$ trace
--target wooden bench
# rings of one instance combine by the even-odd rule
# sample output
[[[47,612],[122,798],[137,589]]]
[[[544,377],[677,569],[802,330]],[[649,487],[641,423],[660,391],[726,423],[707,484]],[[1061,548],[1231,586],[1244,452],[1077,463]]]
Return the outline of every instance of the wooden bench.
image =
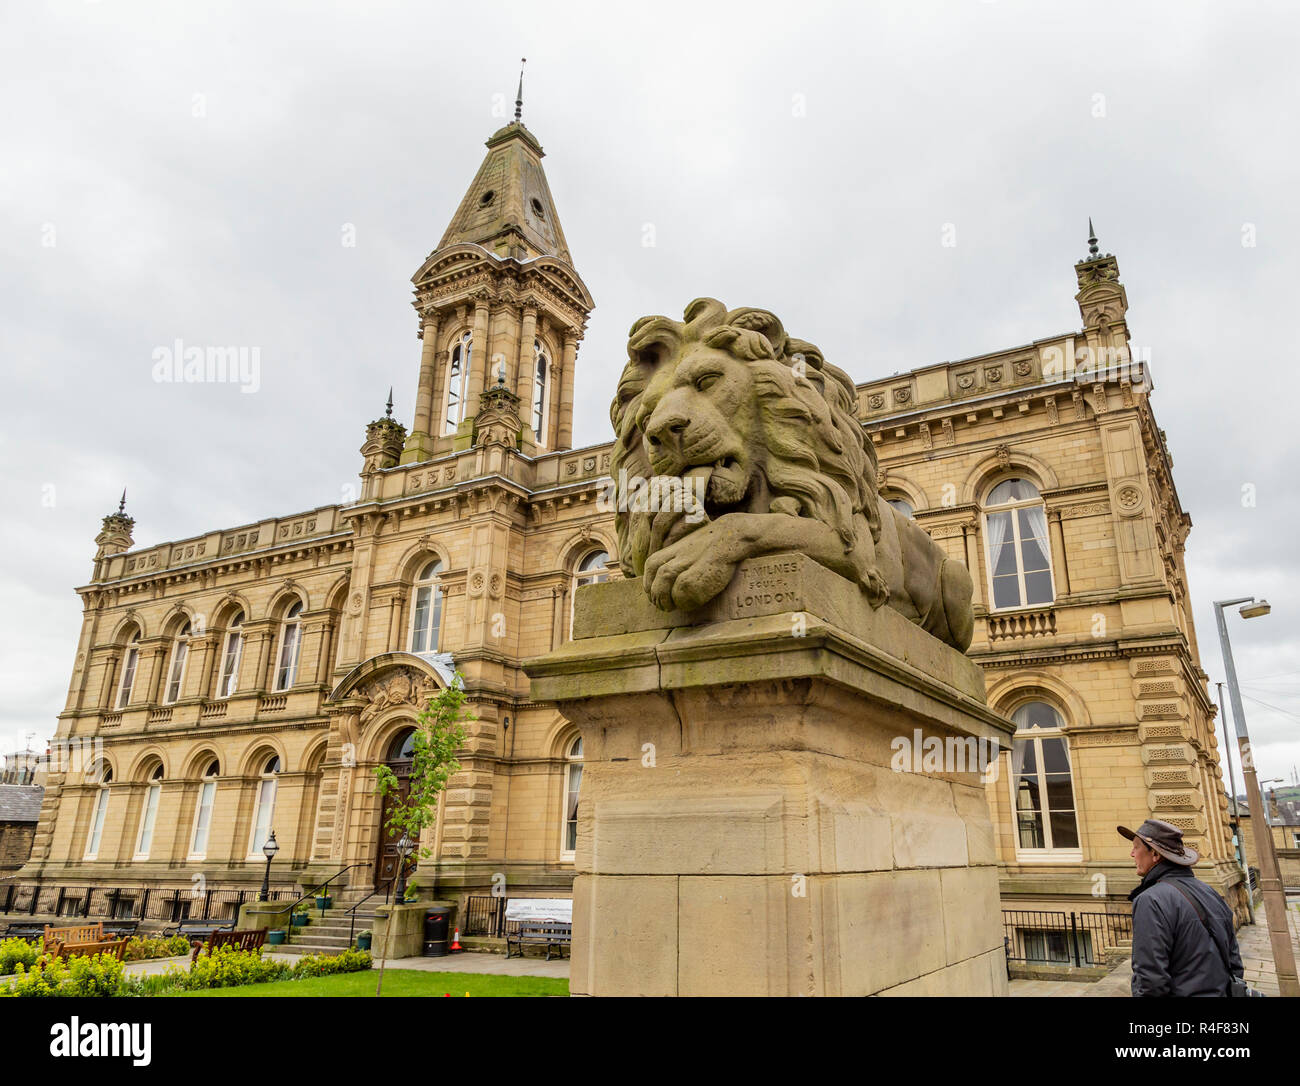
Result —
[[[110,955],[120,961],[123,960],[125,950],[129,942],[129,938],[122,939],[89,941],[76,943],[71,942],[59,943],[54,950],[47,950],[47,954],[52,954],[65,960],[75,955],[86,956],[104,954]]]
[[[221,947],[231,947],[237,950],[254,950],[264,946],[267,936],[266,928],[242,931],[217,931],[210,934],[203,942],[194,944],[191,961],[195,961],[204,950],[210,955],[214,949]]]
[[[571,947],[572,925],[556,922],[522,923],[518,931],[506,934],[507,958],[511,957],[512,944],[518,948],[520,957],[524,957],[524,947],[528,945],[544,945],[546,949],[546,960],[550,960],[553,947],[561,958],[565,947]]]
[[[122,961],[129,938],[106,939],[102,921],[91,924],[58,927],[46,925],[43,932],[43,952],[64,959],[79,955],[86,956],[100,954],[108,954]]]

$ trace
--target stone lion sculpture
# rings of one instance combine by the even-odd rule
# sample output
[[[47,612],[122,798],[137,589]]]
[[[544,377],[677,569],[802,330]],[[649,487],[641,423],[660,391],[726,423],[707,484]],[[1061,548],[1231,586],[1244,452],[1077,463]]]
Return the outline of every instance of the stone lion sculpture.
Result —
[[[754,307],[729,310],[716,299],[696,299],[686,308],[683,323],[663,316],[643,317],[629,331],[629,359],[610,410],[617,441],[611,465],[621,566],[626,576],[643,578],[648,597],[661,609],[695,610],[727,587],[739,561],[784,550],[802,553],[857,585],[875,608],[886,603],[936,637],[964,652],[973,633],[970,577],[963,564],[950,560],[915,522],[890,506],[877,492],[877,458],[855,414],[856,388],[846,373],[825,361],[816,346],[787,336],[777,316]],[[627,501],[630,486],[677,480],[686,501],[642,508]]]

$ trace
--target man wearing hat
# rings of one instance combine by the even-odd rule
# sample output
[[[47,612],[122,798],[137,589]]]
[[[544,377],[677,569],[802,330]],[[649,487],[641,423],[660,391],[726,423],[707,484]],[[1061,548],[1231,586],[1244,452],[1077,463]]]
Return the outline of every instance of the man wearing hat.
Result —
[[[1143,881],[1128,895],[1133,907],[1132,996],[1227,996],[1234,976],[1239,981],[1243,972],[1230,906],[1211,888],[1194,877],[1190,869],[1200,858],[1197,852],[1183,844],[1181,830],[1167,822],[1149,818],[1135,831],[1119,825],[1117,832],[1134,843],[1130,854]]]

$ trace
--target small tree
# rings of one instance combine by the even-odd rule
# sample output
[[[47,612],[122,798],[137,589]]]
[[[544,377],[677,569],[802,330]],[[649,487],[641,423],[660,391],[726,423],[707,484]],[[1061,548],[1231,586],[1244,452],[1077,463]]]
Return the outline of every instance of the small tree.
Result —
[[[462,708],[466,696],[461,675],[456,672],[452,684],[440,691],[417,717],[412,743],[413,749],[408,793],[403,797],[399,780],[388,765],[380,765],[374,769],[380,799],[392,798],[390,814],[383,828],[389,838],[405,836],[413,842],[419,842],[423,831],[434,824],[437,814],[438,799],[448,780],[461,767],[454,754],[464,743],[466,736],[464,724],[477,719]],[[386,928],[376,995],[381,993],[385,962],[388,956],[394,917],[390,915]],[[417,853],[423,860],[432,854],[432,848],[421,844]],[[401,856],[398,863],[405,865],[407,857]]]

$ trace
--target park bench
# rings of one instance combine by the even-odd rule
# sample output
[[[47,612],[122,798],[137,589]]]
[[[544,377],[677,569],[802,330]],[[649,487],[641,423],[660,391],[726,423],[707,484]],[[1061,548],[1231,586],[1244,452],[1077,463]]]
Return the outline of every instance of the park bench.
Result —
[[[518,948],[520,958],[524,956],[524,947],[528,945],[544,945],[546,949],[546,960],[550,960],[553,947],[559,956],[563,957],[563,949],[571,946],[572,936],[572,924],[553,922],[522,923],[517,931],[506,935],[507,958],[512,957],[512,945]]]
[[[41,939],[44,933],[44,925],[39,923],[10,923],[5,927],[4,938],[16,937],[30,940]]]
[[[106,939],[102,921],[91,924],[58,927],[46,925],[43,932],[44,953],[66,959],[75,955],[109,954],[118,960],[122,960],[129,938]]]
[[[227,932],[234,929],[234,921],[222,922],[196,919],[192,920],[186,919],[163,929],[163,936],[179,935],[189,938],[192,942],[196,940],[200,941],[217,932]]]
[[[129,938],[135,936],[140,922],[136,920],[104,921],[103,928],[105,936],[112,936],[120,938]]]
[[[238,950],[252,950],[263,947],[268,934],[264,928],[242,931],[214,931],[203,942],[194,944],[190,960],[195,962],[200,954],[205,951],[210,955],[217,947],[232,947]]]

